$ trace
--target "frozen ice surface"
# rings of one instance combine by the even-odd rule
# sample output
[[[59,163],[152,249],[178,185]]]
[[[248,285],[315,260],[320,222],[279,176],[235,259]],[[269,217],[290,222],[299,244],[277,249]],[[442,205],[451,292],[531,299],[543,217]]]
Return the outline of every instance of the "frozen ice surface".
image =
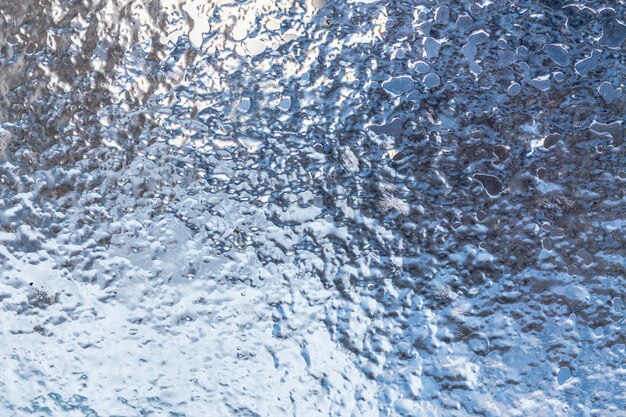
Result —
[[[186,417],[239,416],[626,417],[626,157],[624,150],[626,51],[626,9],[623,1],[505,0],[344,0],[219,0],[0,0],[0,416],[149,416]]]

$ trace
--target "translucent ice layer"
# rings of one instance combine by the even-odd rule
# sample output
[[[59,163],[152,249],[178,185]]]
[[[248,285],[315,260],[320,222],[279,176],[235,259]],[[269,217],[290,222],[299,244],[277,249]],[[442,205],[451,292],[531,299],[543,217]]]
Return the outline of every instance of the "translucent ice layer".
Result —
[[[319,0],[0,0],[0,416],[124,416],[211,417],[236,416],[623,417],[626,406],[626,155],[624,151],[626,52],[626,8],[623,1]]]

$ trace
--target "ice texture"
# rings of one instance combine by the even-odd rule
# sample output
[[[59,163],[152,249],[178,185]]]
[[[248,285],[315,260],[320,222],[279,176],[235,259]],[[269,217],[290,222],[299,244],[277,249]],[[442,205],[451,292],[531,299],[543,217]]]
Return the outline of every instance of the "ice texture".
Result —
[[[119,417],[216,417],[233,416],[624,417],[626,408],[626,155],[624,151],[626,52],[626,7],[623,1],[507,0],[234,0],[0,0],[0,416]]]

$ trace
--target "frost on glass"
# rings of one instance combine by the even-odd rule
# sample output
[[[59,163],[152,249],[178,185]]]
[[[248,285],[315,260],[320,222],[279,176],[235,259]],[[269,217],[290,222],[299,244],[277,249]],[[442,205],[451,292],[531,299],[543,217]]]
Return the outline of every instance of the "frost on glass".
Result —
[[[623,416],[626,408],[626,242],[624,125],[626,121],[626,8],[622,1],[539,1],[215,0],[0,0],[0,416]]]

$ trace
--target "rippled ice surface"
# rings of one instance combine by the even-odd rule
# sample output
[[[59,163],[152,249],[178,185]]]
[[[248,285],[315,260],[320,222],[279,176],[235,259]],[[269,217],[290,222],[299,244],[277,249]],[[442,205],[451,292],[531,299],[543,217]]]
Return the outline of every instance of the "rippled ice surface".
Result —
[[[626,400],[626,157],[624,145],[626,56],[626,8],[623,1],[505,0],[484,1],[166,0],[0,0],[0,416],[625,416]]]

